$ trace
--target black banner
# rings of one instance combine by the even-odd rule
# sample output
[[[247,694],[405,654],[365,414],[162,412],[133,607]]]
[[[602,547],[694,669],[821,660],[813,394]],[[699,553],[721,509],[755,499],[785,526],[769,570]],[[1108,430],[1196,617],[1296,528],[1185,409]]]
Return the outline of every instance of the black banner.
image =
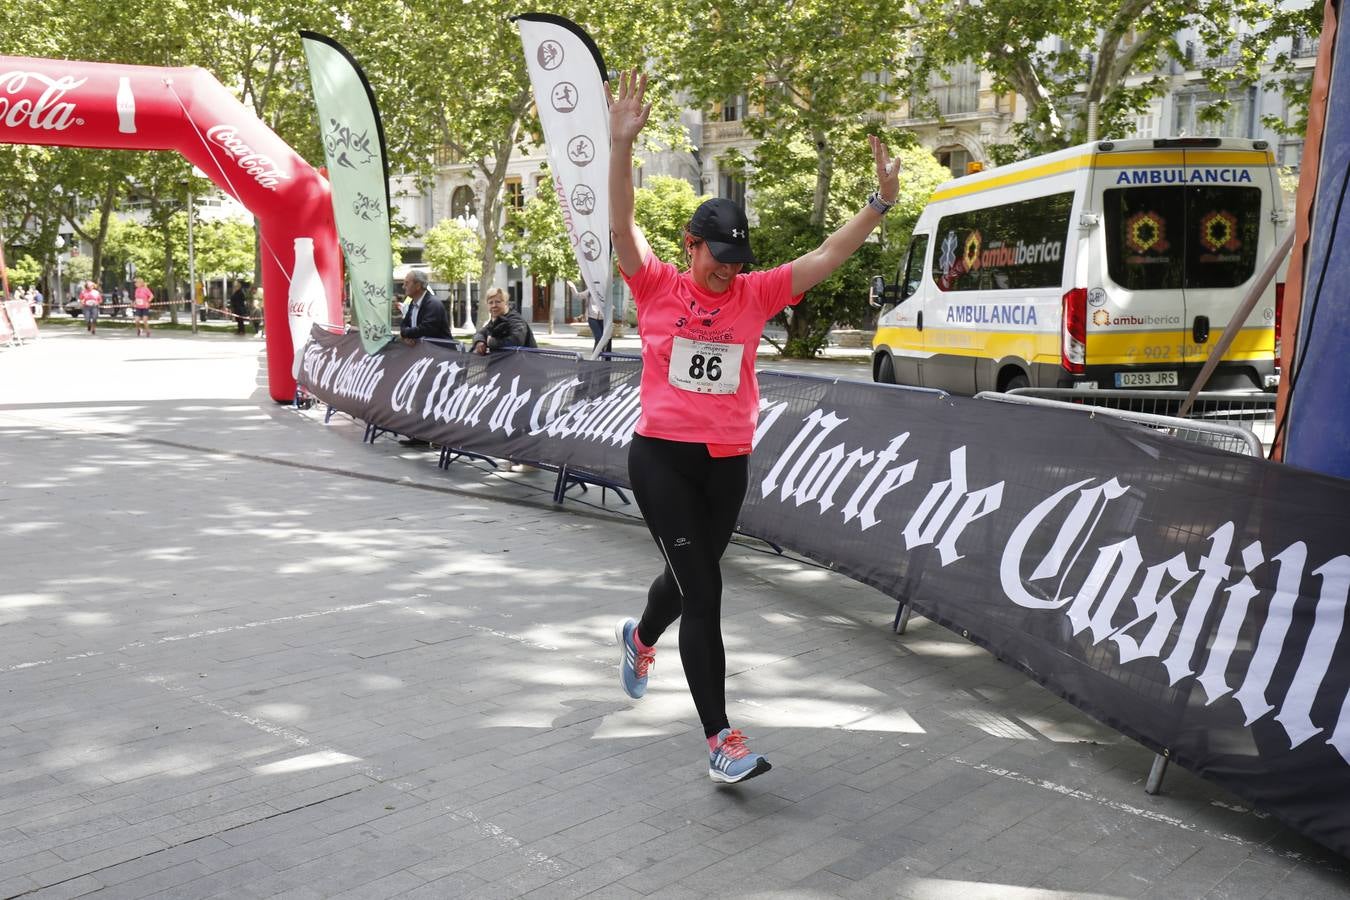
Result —
[[[880,385],[761,373],[761,414],[740,530],[804,554],[900,600],[984,647],[1105,723],[1229,789],[1342,854],[1350,855],[1350,680],[1344,625],[1350,572],[1350,482],[1179,441],[1115,419],[947,396]],[[316,331],[305,352],[301,382],[315,395],[344,411],[398,432],[494,456],[573,468],[626,484],[626,449],[638,415],[638,361],[590,361],[522,352],[481,358],[431,347],[394,345],[379,356],[366,356],[355,339]]]

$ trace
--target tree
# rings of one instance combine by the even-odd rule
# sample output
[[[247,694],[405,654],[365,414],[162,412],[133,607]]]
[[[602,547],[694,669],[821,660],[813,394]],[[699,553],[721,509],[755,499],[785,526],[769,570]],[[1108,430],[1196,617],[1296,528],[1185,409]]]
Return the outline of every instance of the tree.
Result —
[[[425,257],[435,275],[446,282],[454,283],[478,274],[481,255],[481,241],[477,233],[461,221],[454,219],[441,219],[424,237]]]
[[[972,60],[994,76],[994,89],[1017,91],[1027,106],[1027,120],[1019,126],[1019,150],[1024,156],[1084,141],[1087,110],[1095,104],[1099,117],[1098,137],[1120,136],[1131,118],[1169,87],[1166,71],[1173,62],[1189,70],[1198,68],[1220,99],[1201,112],[1209,120],[1221,119],[1230,105],[1224,94],[1230,87],[1253,84],[1262,79],[1269,49],[1278,38],[1319,32],[1321,7],[1314,3],[1298,9],[1269,0],[1105,0],[958,0],[925,8],[915,24],[924,55],[912,72],[915,90],[922,93],[930,73],[956,62]],[[1295,104],[1306,104],[1306,83],[1287,79],[1281,82]],[[1292,71],[1292,58],[1287,51],[1276,55],[1266,75]],[[1177,43],[1178,32],[1194,28],[1201,39],[1189,53]]]
[[[825,237],[836,168],[866,147],[865,135],[884,114],[888,100],[876,72],[898,68],[909,47],[902,3],[861,4],[837,0],[782,4],[747,0],[696,0],[686,38],[671,44],[666,60],[677,82],[694,101],[709,107],[731,96],[744,95],[752,112],[745,120],[745,130],[759,141],[752,160],[738,160],[755,193],[753,205],[759,214],[775,215],[759,194],[794,179],[809,164],[808,204],[798,211],[805,221],[795,226],[790,246],[814,245]],[[791,319],[788,352],[807,354],[815,340],[809,336],[829,331],[832,304],[815,299],[825,294],[816,288],[798,305]],[[855,211],[866,195],[865,190],[853,198]]]
[[[198,278],[219,277],[248,279],[254,271],[255,228],[253,224],[235,220],[226,219],[200,222],[194,224],[194,248]],[[185,215],[182,228],[186,230]]]
[[[427,148],[427,163],[433,151],[448,149],[452,157],[470,168],[484,186],[478,216],[483,236],[479,291],[486,291],[494,275],[505,222],[503,190],[511,157],[529,144],[539,145],[542,139],[521,49],[520,34],[508,17],[522,10],[515,0],[481,0],[471,5],[447,5],[439,0],[404,0],[393,20],[397,25],[402,60],[397,67],[371,76],[394,98],[424,97],[428,123],[419,132],[435,139],[435,146]],[[667,42],[683,28],[684,10],[673,2],[655,5],[635,0],[595,4],[564,0],[550,5],[550,11],[573,19],[586,28],[604,50],[607,65],[615,68],[634,65],[644,59],[650,49]],[[667,120],[675,118],[667,97],[662,111]],[[419,35],[420,40],[406,41],[407,34]]]
[[[800,315],[800,306],[784,318],[788,334],[786,344],[778,347],[786,356],[812,357],[825,345],[832,325],[864,326],[874,315],[867,301],[867,279],[874,274],[885,274],[889,279],[908,240],[913,226],[934,188],[951,176],[927,150],[910,142],[895,148],[900,139],[891,134],[892,146],[904,170],[896,206],[889,212],[874,242],[867,242],[834,273],[810,292],[813,316]],[[811,224],[810,215],[814,180],[813,153],[802,141],[789,148],[796,151],[797,170],[775,181],[755,185],[759,223],[752,231],[752,243],[757,257],[765,268],[788,262],[819,245],[823,232]],[[863,146],[838,155],[823,231],[832,231],[857,213],[863,197],[875,186],[875,167],[869,150]]]
[[[553,182],[550,176],[542,181],[533,196],[521,208],[508,211],[505,233],[509,241],[503,253],[503,259],[510,265],[520,266],[531,273],[540,284],[551,285],[557,278],[578,278],[579,274],[574,249],[566,232],[559,203],[553,188]]]
[[[28,254],[21,254],[8,269],[7,275],[12,291],[20,286],[31,286],[36,284],[40,281],[42,274],[42,266],[38,261]]]
[[[634,217],[656,256],[661,260],[678,264],[684,258],[683,229],[699,205],[709,197],[697,195],[687,181],[669,176],[653,176],[646,179],[644,185],[634,191]]]

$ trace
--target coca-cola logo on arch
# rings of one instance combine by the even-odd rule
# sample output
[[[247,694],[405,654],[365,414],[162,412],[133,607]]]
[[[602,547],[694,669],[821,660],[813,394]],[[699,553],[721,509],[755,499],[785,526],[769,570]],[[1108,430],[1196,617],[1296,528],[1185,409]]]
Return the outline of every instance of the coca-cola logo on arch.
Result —
[[[17,70],[0,73],[0,124],[12,128],[25,126],[33,129],[63,131],[73,125],[84,125],[84,119],[75,117],[76,107],[74,103],[63,99],[66,93],[85,84],[87,78],[75,79],[71,75],[53,79],[40,73]],[[34,82],[44,87],[38,96],[17,96]]]
[[[208,139],[225,150],[245,172],[261,186],[274,191],[281,180],[291,179],[291,175],[279,170],[276,163],[270,156],[257,152],[240,137],[235,126],[229,125],[214,125],[207,132]]]

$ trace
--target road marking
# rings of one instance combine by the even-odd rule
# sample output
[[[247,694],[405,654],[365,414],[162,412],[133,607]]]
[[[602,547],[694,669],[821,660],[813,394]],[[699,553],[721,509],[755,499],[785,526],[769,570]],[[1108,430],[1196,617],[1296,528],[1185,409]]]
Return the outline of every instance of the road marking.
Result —
[[[393,604],[400,601],[388,599],[359,604],[352,604],[320,610],[183,634],[165,636],[153,641],[134,641],[111,650],[97,650],[46,659],[0,666],[0,674],[34,668],[55,663],[82,660],[141,648],[241,631],[272,625],[305,620],[318,617],[366,609]]]

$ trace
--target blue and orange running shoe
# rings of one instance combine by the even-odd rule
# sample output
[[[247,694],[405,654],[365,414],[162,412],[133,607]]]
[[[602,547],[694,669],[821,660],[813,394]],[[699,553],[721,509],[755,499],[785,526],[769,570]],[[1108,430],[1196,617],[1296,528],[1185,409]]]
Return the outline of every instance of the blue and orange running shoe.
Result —
[[[717,748],[711,752],[709,766],[709,776],[716,783],[738,783],[768,772],[772,766],[763,756],[751,752],[747,746],[745,736],[738,730],[727,728],[719,732]]]
[[[632,698],[639,699],[645,694],[648,682],[648,673],[654,662],[655,654],[654,649],[644,653],[638,650],[635,640],[637,622],[630,617],[619,621],[615,629],[616,639],[621,649],[620,672],[621,684],[626,694]]]

